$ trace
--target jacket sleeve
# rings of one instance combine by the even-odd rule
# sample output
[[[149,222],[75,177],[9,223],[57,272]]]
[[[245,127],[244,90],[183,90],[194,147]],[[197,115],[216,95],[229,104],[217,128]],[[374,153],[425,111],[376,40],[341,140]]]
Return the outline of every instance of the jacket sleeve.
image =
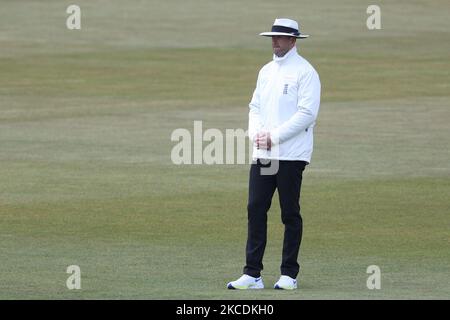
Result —
[[[262,128],[262,124],[260,112],[260,77],[261,71],[258,76],[257,84],[252,97],[251,101],[249,105],[249,118],[248,131],[249,139],[253,142],[256,135]]]
[[[277,144],[281,143],[291,138],[311,126],[316,120],[318,114],[320,103],[321,86],[319,77],[316,71],[312,68],[302,75],[299,83],[298,96],[298,110],[291,118],[270,132],[272,143]]]

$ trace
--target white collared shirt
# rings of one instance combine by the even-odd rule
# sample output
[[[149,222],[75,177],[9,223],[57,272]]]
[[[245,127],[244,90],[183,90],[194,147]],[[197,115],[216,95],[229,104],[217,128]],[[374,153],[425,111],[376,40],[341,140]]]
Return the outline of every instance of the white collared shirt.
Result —
[[[321,86],[319,77],[316,71],[307,60],[299,56],[295,46],[281,58],[274,55],[273,61],[263,66],[259,73],[256,88],[249,106],[249,137],[252,142],[258,132],[269,131],[273,145],[271,151],[253,148],[253,159],[301,160],[310,162],[313,148],[313,128],[319,111]]]

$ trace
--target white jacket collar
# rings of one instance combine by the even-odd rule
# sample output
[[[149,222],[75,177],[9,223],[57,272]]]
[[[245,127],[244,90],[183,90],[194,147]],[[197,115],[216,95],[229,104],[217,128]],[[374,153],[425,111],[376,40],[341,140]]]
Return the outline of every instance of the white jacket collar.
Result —
[[[297,53],[297,49],[295,45],[294,47],[287,52],[283,57],[279,57],[274,54],[273,55],[273,60],[278,63],[281,63],[286,60],[290,58],[288,57],[295,55]]]

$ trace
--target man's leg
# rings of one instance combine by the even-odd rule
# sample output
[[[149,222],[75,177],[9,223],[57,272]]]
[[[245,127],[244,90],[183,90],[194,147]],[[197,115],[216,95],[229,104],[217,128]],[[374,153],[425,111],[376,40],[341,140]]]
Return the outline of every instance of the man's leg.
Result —
[[[299,271],[298,257],[302,236],[302,231],[303,227],[302,220],[300,213],[300,195],[303,171],[306,165],[305,161],[280,161],[280,167],[277,176],[277,184],[280,202],[282,222],[285,226],[283,249],[282,255],[281,274],[295,279]]]
[[[259,277],[263,266],[262,262],[267,238],[267,213],[271,205],[271,201],[276,187],[276,175],[261,175],[261,168],[269,165],[262,165],[259,161],[251,165],[249,182],[248,213],[248,235],[246,249],[246,264],[243,273],[254,277]]]

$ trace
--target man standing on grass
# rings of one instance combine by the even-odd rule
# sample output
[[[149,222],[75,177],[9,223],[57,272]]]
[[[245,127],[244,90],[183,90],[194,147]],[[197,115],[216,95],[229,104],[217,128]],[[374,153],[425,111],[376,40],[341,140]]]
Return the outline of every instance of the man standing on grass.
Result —
[[[267,237],[267,215],[275,189],[278,189],[282,221],[285,227],[280,279],[274,284],[274,289],[296,289],[299,270],[298,258],[303,228],[300,212],[300,194],[303,169],[310,162],[313,148],[313,128],[319,111],[321,86],[318,74],[310,64],[296,52],[296,40],[309,37],[300,33],[297,22],[289,19],[276,19],[270,31],[259,34],[272,38],[273,60],[264,66],[259,72],[256,88],[249,106],[249,137],[253,144],[253,162],[250,170],[248,208],[248,235],[246,249],[246,263],[241,278],[226,285],[230,289],[263,289],[264,285],[260,274],[263,269],[262,263]]]

